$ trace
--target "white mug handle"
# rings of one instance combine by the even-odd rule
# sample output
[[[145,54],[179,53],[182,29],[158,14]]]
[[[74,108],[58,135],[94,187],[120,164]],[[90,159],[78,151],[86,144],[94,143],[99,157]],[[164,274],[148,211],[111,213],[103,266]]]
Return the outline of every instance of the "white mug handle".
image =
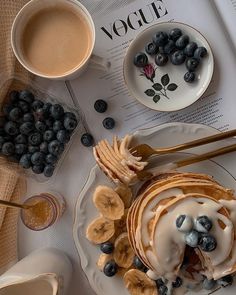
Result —
[[[95,55],[92,54],[89,61],[89,67],[90,67],[97,70],[105,71],[105,72],[109,71],[109,70],[111,66],[111,65],[110,61],[99,56]]]

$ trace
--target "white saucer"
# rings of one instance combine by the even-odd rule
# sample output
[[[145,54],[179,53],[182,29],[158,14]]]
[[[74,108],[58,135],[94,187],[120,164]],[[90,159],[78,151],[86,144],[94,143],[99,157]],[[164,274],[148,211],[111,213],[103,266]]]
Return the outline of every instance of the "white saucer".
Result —
[[[214,61],[211,48],[205,37],[198,31],[192,27],[186,24],[175,22],[162,22],[154,25],[141,32],[131,43],[126,54],[123,65],[124,79],[130,92],[139,102],[152,109],[160,111],[174,111],[182,109],[192,104],[200,98],[206,90],[212,78],[214,66]],[[153,35],[159,31],[170,32],[172,28],[177,28],[181,29],[183,33],[189,36],[190,40],[196,42],[200,46],[204,46],[207,50],[208,54],[202,60],[196,71],[196,80],[192,83],[188,83],[184,81],[184,75],[187,71],[185,64],[176,66],[169,61],[165,66],[159,67],[154,63],[154,58],[148,55],[149,63],[153,67],[155,76],[152,80],[148,79],[145,74],[142,74],[143,70],[144,69],[136,67],[133,63],[134,57],[138,52],[145,52],[145,45],[152,40]],[[155,83],[159,83],[163,87],[162,91],[155,90],[153,86]],[[163,84],[163,79],[166,81]]]

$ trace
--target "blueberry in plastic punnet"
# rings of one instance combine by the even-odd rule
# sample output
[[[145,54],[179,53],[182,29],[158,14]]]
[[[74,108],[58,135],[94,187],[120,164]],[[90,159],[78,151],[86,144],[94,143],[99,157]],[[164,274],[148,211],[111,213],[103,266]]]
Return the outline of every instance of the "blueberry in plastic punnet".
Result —
[[[106,112],[107,108],[107,102],[101,99],[97,100],[96,100],[94,104],[94,108],[97,112],[102,113]]]
[[[33,132],[35,133],[31,133],[28,138],[28,141],[30,145],[37,146],[42,142],[42,135],[38,132]]]
[[[194,55],[194,53],[197,47],[197,44],[195,42],[191,42],[188,44],[187,45],[184,50],[185,55],[188,57],[193,57]]]
[[[40,148],[40,152],[47,154],[48,152],[48,143],[46,142],[42,142],[40,145],[39,150]]]
[[[118,267],[116,263],[114,261],[110,261],[106,263],[104,267],[103,271],[106,276],[110,277],[114,276],[117,272],[118,271]]]
[[[103,253],[107,254],[111,254],[112,253],[114,249],[114,245],[110,242],[105,242],[100,245],[100,249]]]
[[[4,104],[2,110],[4,115],[8,116],[10,112],[14,107],[13,105],[9,104]]]
[[[70,139],[70,135],[69,135],[68,131],[64,130],[59,130],[57,133],[56,137],[59,142],[64,143],[68,143]]]
[[[175,28],[171,30],[169,34],[169,38],[174,41],[177,41],[178,38],[182,36],[182,32],[179,28]]]
[[[28,135],[34,130],[34,124],[30,122],[26,122],[24,123],[20,126],[20,130],[21,134]]]
[[[195,229],[199,232],[206,233],[210,231],[213,225],[212,222],[209,217],[208,217],[204,215],[202,216],[197,217],[197,218],[195,222]]]
[[[166,65],[166,64],[168,61],[168,56],[165,54],[160,53],[156,55],[155,58],[155,62],[158,66],[162,66]]]
[[[27,151],[27,146],[24,144],[16,144],[15,147],[15,153],[19,155],[22,155],[26,153]]]
[[[10,121],[6,123],[4,127],[5,132],[9,135],[12,136],[14,136],[18,134],[18,128],[16,123],[11,121]]]
[[[215,238],[211,235],[207,234],[202,234],[201,237],[199,244],[201,249],[203,250],[201,251],[207,252],[211,252],[215,250],[217,246],[217,242]]]
[[[59,130],[63,130],[64,129],[64,125],[62,121],[57,120],[57,122],[56,120],[53,124],[53,130],[56,134]]]
[[[76,119],[68,117],[67,116],[64,120],[64,125],[65,129],[69,130],[67,131],[72,131],[76,128],[78,123]]]
[[[42,164],[38,164],[40,165],[33,165],[32,170],[35,174],[39,174],[43,173],[44,169],[44,165]]]
[[[24,101],[19,101],[17,105],[18,105],[18,106],[22,111],[24,114],[30,112],[30,108],[29,104]]]
[[[188,70],[188,71],[192,72],[196,70],[199,64],[199,60],[195,58],[190,58],[186,60],[186,67]]]
[[[158,51],[158,46],[152,42],[150,42],[146,44],[145,49],[146,53],[150,55],[153,55],[157,53]]]
[[[113,129],[115,126],[115,120],[113,118],[109,117],[108,117],[104,119],[102,123],[103,123],[104,128],[109,129]]]
[[[0,136],[0,148],[1,150],[2,146],[5,142],[5,140],[3,136]]]
[[[23,168],[28,169],[32,166],[31,159],[31,154],[24,154],[20,159],[19,163]]]
[[[45,155],[43,153],[39,152],[34,152],[36,153],[32,154],[31,159],[32,164],[35,165],[39,165],[43,164],[45,159]]]
[[[49,154],[47,154],[46,157],[46,163],[51,164],[55,164],[58,160],[58,159],[55,155]]]
[[[183,35],[177,39],[175,44],[178,49],[184,49],[187,45],[189,42],[189,36],[185,35]]]
[[[183,50],[179,50],[175,51],[172,55],[171,53],[170,59],[172,64],[176,65],[180,65],[184,63],[186,58],[185,54],[184,54]]]
[[[56,120],[60,119],[64,114],[64,110],[62,106],[59,104],[54,104],[56,105],[52,105],[50,109],[50,113],[52,117]]]
[[[44,104],[41,100],[36,100],[32,103],[32,107],[33,111],[37,112],[35,111],[38,111],[36,110],[41,108],[45,105]]]
[[[32,104],[34,100],[34,95],[28,90],[24,90],[20,91],[19,95],[19,99],[26,102],[30,104]]]
[[[200,235],[197,231],[193,230],[192,231],[186,234],[185,235],[185,240],[186,244],[190,246],[191,247],[197,247],[199,243],[200,239]]]
[[[154,34],[153,39],[154,45],[155,43],[158,47],[160,46],[164,46],[168,41],[168,37],[167,33],[160,31],[161,32],[156,32],[158,33]]]
[[[47,117],[50,113],[50,109],[52,105],[51,103],[45,103],[43,107],[44,115]]]
[[[51,177],[53,174],[55,168],[53,167],[55,166],[48,164],[50,165],[46,165],[43,172],[46,177]]]
[[[168,42],[164,47],[164,53],[168,55],[175,50],[176,46],[175,48],[175,42],[173,40],[169,40]]]
[[[55,139],[55,133],[51,130],[46,130],[43,136],[44,141],[50,142],[51,141],[54,139]]]
[[[148,58],[146,54],[142,52],[140,52],[136,54],[133,61],[134,65],[138,67],[145,67],[148,63]]]
[[[37,121],[35,124],[35,126],[36,130],[40,132],[40,133],[44,133],[46,131],[47,127],[45,123],[41,121]]]
[[[194,52],[194,58],[199,59],[199,60],[207,55],[207,49],[204,47],[198,47]]]
[[[194,82],[195,80],[195,76],[196,78],[195,72],[186,72],[184,76],[184,78],[185,82],[190,83]]]
[[[2,149],[2,154],[6,156],[10,156],[14,154],[15,150],[15,147],[13,143],[11,142],[5,142],[4,144],[3,142]]]
[[[74,113],[70,112],[65,112],[64,115],[64,120],[66,118],[70,118],[76,120],[77,120],[76,115]]]
[[[64,145],[57,140],[54,140],[50,142],[48,146],[48,149],[49,153],[55,156],[59,156],[63,151],[64,149]]]
[[[29,113],[27,113],[23,115],[23,122],[34,122],[35,119],[34,118],[33,114]]]
[[[20,108],[16,107],[12,109],[9,114],[9,120],[17,122],[22,116],[22,112]]]
[[[39,146],[35,146],[29,145],[28,148],[28,152],[32,154],[36,152],[39,152],[40,150]]]
[[[89,147],[93,145],[94,144],[94,140],[92,135],[88,133],[86,133],[82,135],[81,138],[81,142],[84,146]]]

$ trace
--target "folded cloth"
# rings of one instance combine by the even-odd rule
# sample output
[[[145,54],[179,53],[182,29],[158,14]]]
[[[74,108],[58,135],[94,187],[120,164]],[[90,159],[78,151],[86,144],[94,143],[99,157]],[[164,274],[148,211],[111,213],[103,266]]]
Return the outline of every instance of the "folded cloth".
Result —
[[[10,39],[11,26],[15,17],[18,12],[29,0],[0,0],[0,109],[7,97],[7,93],[12,89],[18,89],[18,80],[16,84],[15,78],[20,79],[24,85],[27,85],[30,79],[30,75],[18,62],[15,57],[11,48]],[[7,270],[17,259],[17,224],[19,209],[8,208],[0,207],[0,274]],[[17,165],[12,164],[1,158],[0,161],[0,199],[11,201],[18,201],[25,191],[25,180],[19,173]]]

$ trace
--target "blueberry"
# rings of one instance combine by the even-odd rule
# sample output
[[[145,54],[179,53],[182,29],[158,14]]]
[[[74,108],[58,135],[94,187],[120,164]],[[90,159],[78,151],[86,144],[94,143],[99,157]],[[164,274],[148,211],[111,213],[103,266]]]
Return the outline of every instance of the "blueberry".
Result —
[[[5,140],[3,136],[0,136],[0,148],[1,150],[2,146],[5,142]]]
[[[44,169],[44,165],[42,164],[38,164],[40,165],[33,165],[32,170],[35,174],[39,174],[43,173]]]
[[[76,127],[78,123],[77,120],[72,118],[66,117],[64,120],[64,125],[65,129],[67,129],[69,131],[73,131]]]
[[[194,82],[195,78],[196,77],[195,72],[186,72],[184,76],[184,78],[185,82],[190,83]]]
[[[45,114],[43,108],[39,108],[35,111],[34,116],[35,114],[35,120],[38,121],[44,121],[45,119]]]
[[[166,285],[161,285],[158,289],[158,294],[161,295],[167,295],[168,293],[168,289]]]
[[[45,103],[43,107],[43,110],[45,117],[48,117],[50,113],[50,109],[52,105],[51,103]]]
[[[55,133],[51,130],[46,130],[43,136],[44,141],[50,142],[51,141],[55,138]]]
[[[30,168],[32,164],[31,163],[31,154],[24,154],[20,159],[19,163],[23,168],[28,169]]]
[[[175,44],[178,49],[184,49],[187,45],[189,42],[189,36],[185,35],[180,36],[178,39],[177,39]]]
[[[184,50],[185,55],[188,57],[193,57],[194,55],[194,53],[197,47],[197,44],[195,42],[191,42],[188,44],[187,45]]]
[[[28,152],[32,154],[36,152],[39,152],[40,150],[39,146],[35,146],[29,145],[28,148]]]
[[[33,114],[29,113],[27,113],[23,115],[23,121],[26,122],[34,122],[35,119],[34,118]]]
[[[176,220],[176,226],[178,230],[184,232],[188,232],[192,230],[193,226],[193,221],[191,217],[186,215],[179,215],[177,219]]]
[[[210,280],[206,278],[203,280],[203,288],[207,290],[212,290],[216,285],[216,281],[214,279],[210,279]]]
[[[31,134],[30,134],[28,138],[28,141],[30,145],[37,146],[42,142],[42,136],[39,132],[35,132]]]
[[[48,146],[48,149],[49,153],[55,156],[59,156],[63,151],[64,149],[64,145],[57,140],[54,140],[50,142]]]
[[[55,168],[53,167],[55,166],[48,164],[50,165],[46,165],[43,172],[46,177],[51,177],[53,174]]]
[[[16,144],[26,144],[27,142],[27,137],[25,135],[21,134],[20,134],[16,136],[15,140],[14,140]]]
[[[37,121],[35,124],[35,126],[36,130],[40,132],[40,133],[44,133],[47,127],[46,124],[40,121]]]
[[[4,105],[2,110],[4,115],[8,116],[10,112],[14,107],[15,106],[8,104],[6,104]]]
[[[20,126],[20,130],[21,134],[28,135],[34,130],[34,124],[30,122],[26,122],[24,123]]]
[[[145,67],[148,63],[148,58],[146,54],[142,52],[140,52],[136,54],[133,61],[134,65],[138,67]]]
[[[64,120],[66,118],[70,118],[76,120],[77,120],[76,115],[74,113],[70,112],[65,112],[64,115]]]
[[[58,120],[54,122],[53,125],[53,130],[56,134],[59,130],[63,130],[64,126],[62,122]]]
[[[53,128],[54,121],[53,118],[47,118],[45,121],[46,124],[48,128],[51,128],[49,129]]]
[[[18,130],[17,125],[15,122],[13,122],[10,121],[6,123],[4,127],[5,132],[9,135],[12,136],[14,136],[18,134]]]
[[[158,46],[164,46],[168,41],[168,37],[167,33],[163,32],[157,32],[153,37],[153,43],[157,45]]]
[[[9,118],[12,122],[13,121],[17,122],[22,116],[22,112],[20,108],[16,107],[12,109],[9,114]]]
[[[58,159],[55,155],[49,154],[47,154],[46,157],[46,163],[51,164],[55,164],[56,163]]]
[[[159,49],[159,53],[164,54],[164,46],[160,46]]]
[[[155,58],[155,63],[159,66],[164,66],[168,61],[168,56],[164,54],[160,53],[156,55]]]
[[[111,254],[112,253],[114,249],[114,245],[110,242],[104,242],[106,243],[102,243],[100,246],[100,249],[103,253],[107,254]]]
[[[34,102],[33,100],[32,107],[33,111],[35,111],[36,113],[37,109],[43,108],[44,104],[41,100],[35,100]]]
[[[30,107],[29,104],[24,101],[19,101],[18,104],[18,106],[24,114],[29,112],[30,111]]]
[[[207,55],[207,49],[204,47],[198,47],[194,52],[194,58],[198,59],[199,60]]]
[[[14,90],[10,92],[9,95],[10,102],[14,104],[15,103],[18,101],[19,97],[19,92]]]
[[[70,137],[69,133],[65,130],[60,130],[58,131],[56,136],[58,141],[62,143],[68,143],[70,139]]]
[[[174,41],[177,41],[178,38],[182,36],[182,32],[179,28],[175,28],[171,30],[169,34],[169,38]]]
[[[179,277],[178,276],[174,282],[172,282],[172,287],[175,288],[179,288],[182,284],[183,282],[181,278]]]
[[[164,54],[170,55],[169,54],[174,51],[175,47],[175,42],[173,40],[169,40],[168,42],[164,47]]]
[[[201,249],[203,250],[201,251],[207,252],[211,252],[215,250],[217,246],[217,244],[216,240],[212,235],[206,234],[202,234],[199,244]]]
[[[118,267],[116,263],[114,261],[110,261],[106,263],[104,267],[103,271],[106,276],[110,277],[114,276],[117,272],[118,271]]]
[[[52,105],[50,109],[50,113],[53,118],[57,120],[61,118],[64,114],[64,110],[62,106],[58,104],[54,104],[56,105]]]
[[[190,246],[191,247],[197,247],[199,243],[200,239],[200,235],[197,231],[193,230],[192,231],[186,234],[185,235],[185,240],[186,244]]]
[[[42,142],[40,145],[40,152],[47,154],[48,152],[48,143],[46,142]]]
[[[89,147],[93,145],[94,141],[93,136],[91,134],[87,133],[86,133],[82,135],[81,138],[81,142],[84,146]]]
[[[15,150],[14,144],[11,142],[5,142],[4,144],[3,142],[2,149],[2,154],[6,156],[10,156],[14,154]]]
[[[146,53],[150,55],[155,55],[158,51],[158,46],[152,42],[150,42],[146,44],[145,49]]]
[[[233,281],[233,276],[231,275],[227,275],[223,277],[218,280],[217,281],[217,282],[220,286],[225,287],[232,285]]]
[[[171,55],[170,59],[172,64],[176,65],[180,65],[183,64],[186,58],[186,57],[183,51],[182,50],[178,50],[176,51]]]
[[[138,256],[135,256],[133,260],[133,263],[136,268],[142,271],[146,271],[148,269],[146,267],[139,258]]]
[[[15,153],[19,155],[22,155],[26,153],[27,151],[27,146],[24,144],[16,144],[15,147]]]
[[[24,90],[20,91],[19,95],[19,99],[24,101],[30,104],[32,104],[34,100],[34,95],[28,90]]]
[[[96,100],[94,104],[94,108],[97,112],[102,113],[106,112],[108,105],[107,107],[107,102],[101,99],[97,100]]]
[[[210,231],[213,225],[212,222],[207,216],[204,215],[202,216],[197,217],[196,221],[195,222],[195,227],[198,232],[206,233]]]
[[[43,164],[45,159],[45,155],[43,153],[39,152],[34,152],[36,153],[32,154],[31,159],[32,164],[35,165],[39,165]]]
[[[192,72],[196,70],[199,64],[199,61],[195,58],[190,58],[186,60],[186,67],[188,70],[188,71]]]
[[[115,120],[113,118],[109,117],[108,117],[104,119],[102,123],[104,127],[104,128],[109,129],[113,129],[115,126]]]

